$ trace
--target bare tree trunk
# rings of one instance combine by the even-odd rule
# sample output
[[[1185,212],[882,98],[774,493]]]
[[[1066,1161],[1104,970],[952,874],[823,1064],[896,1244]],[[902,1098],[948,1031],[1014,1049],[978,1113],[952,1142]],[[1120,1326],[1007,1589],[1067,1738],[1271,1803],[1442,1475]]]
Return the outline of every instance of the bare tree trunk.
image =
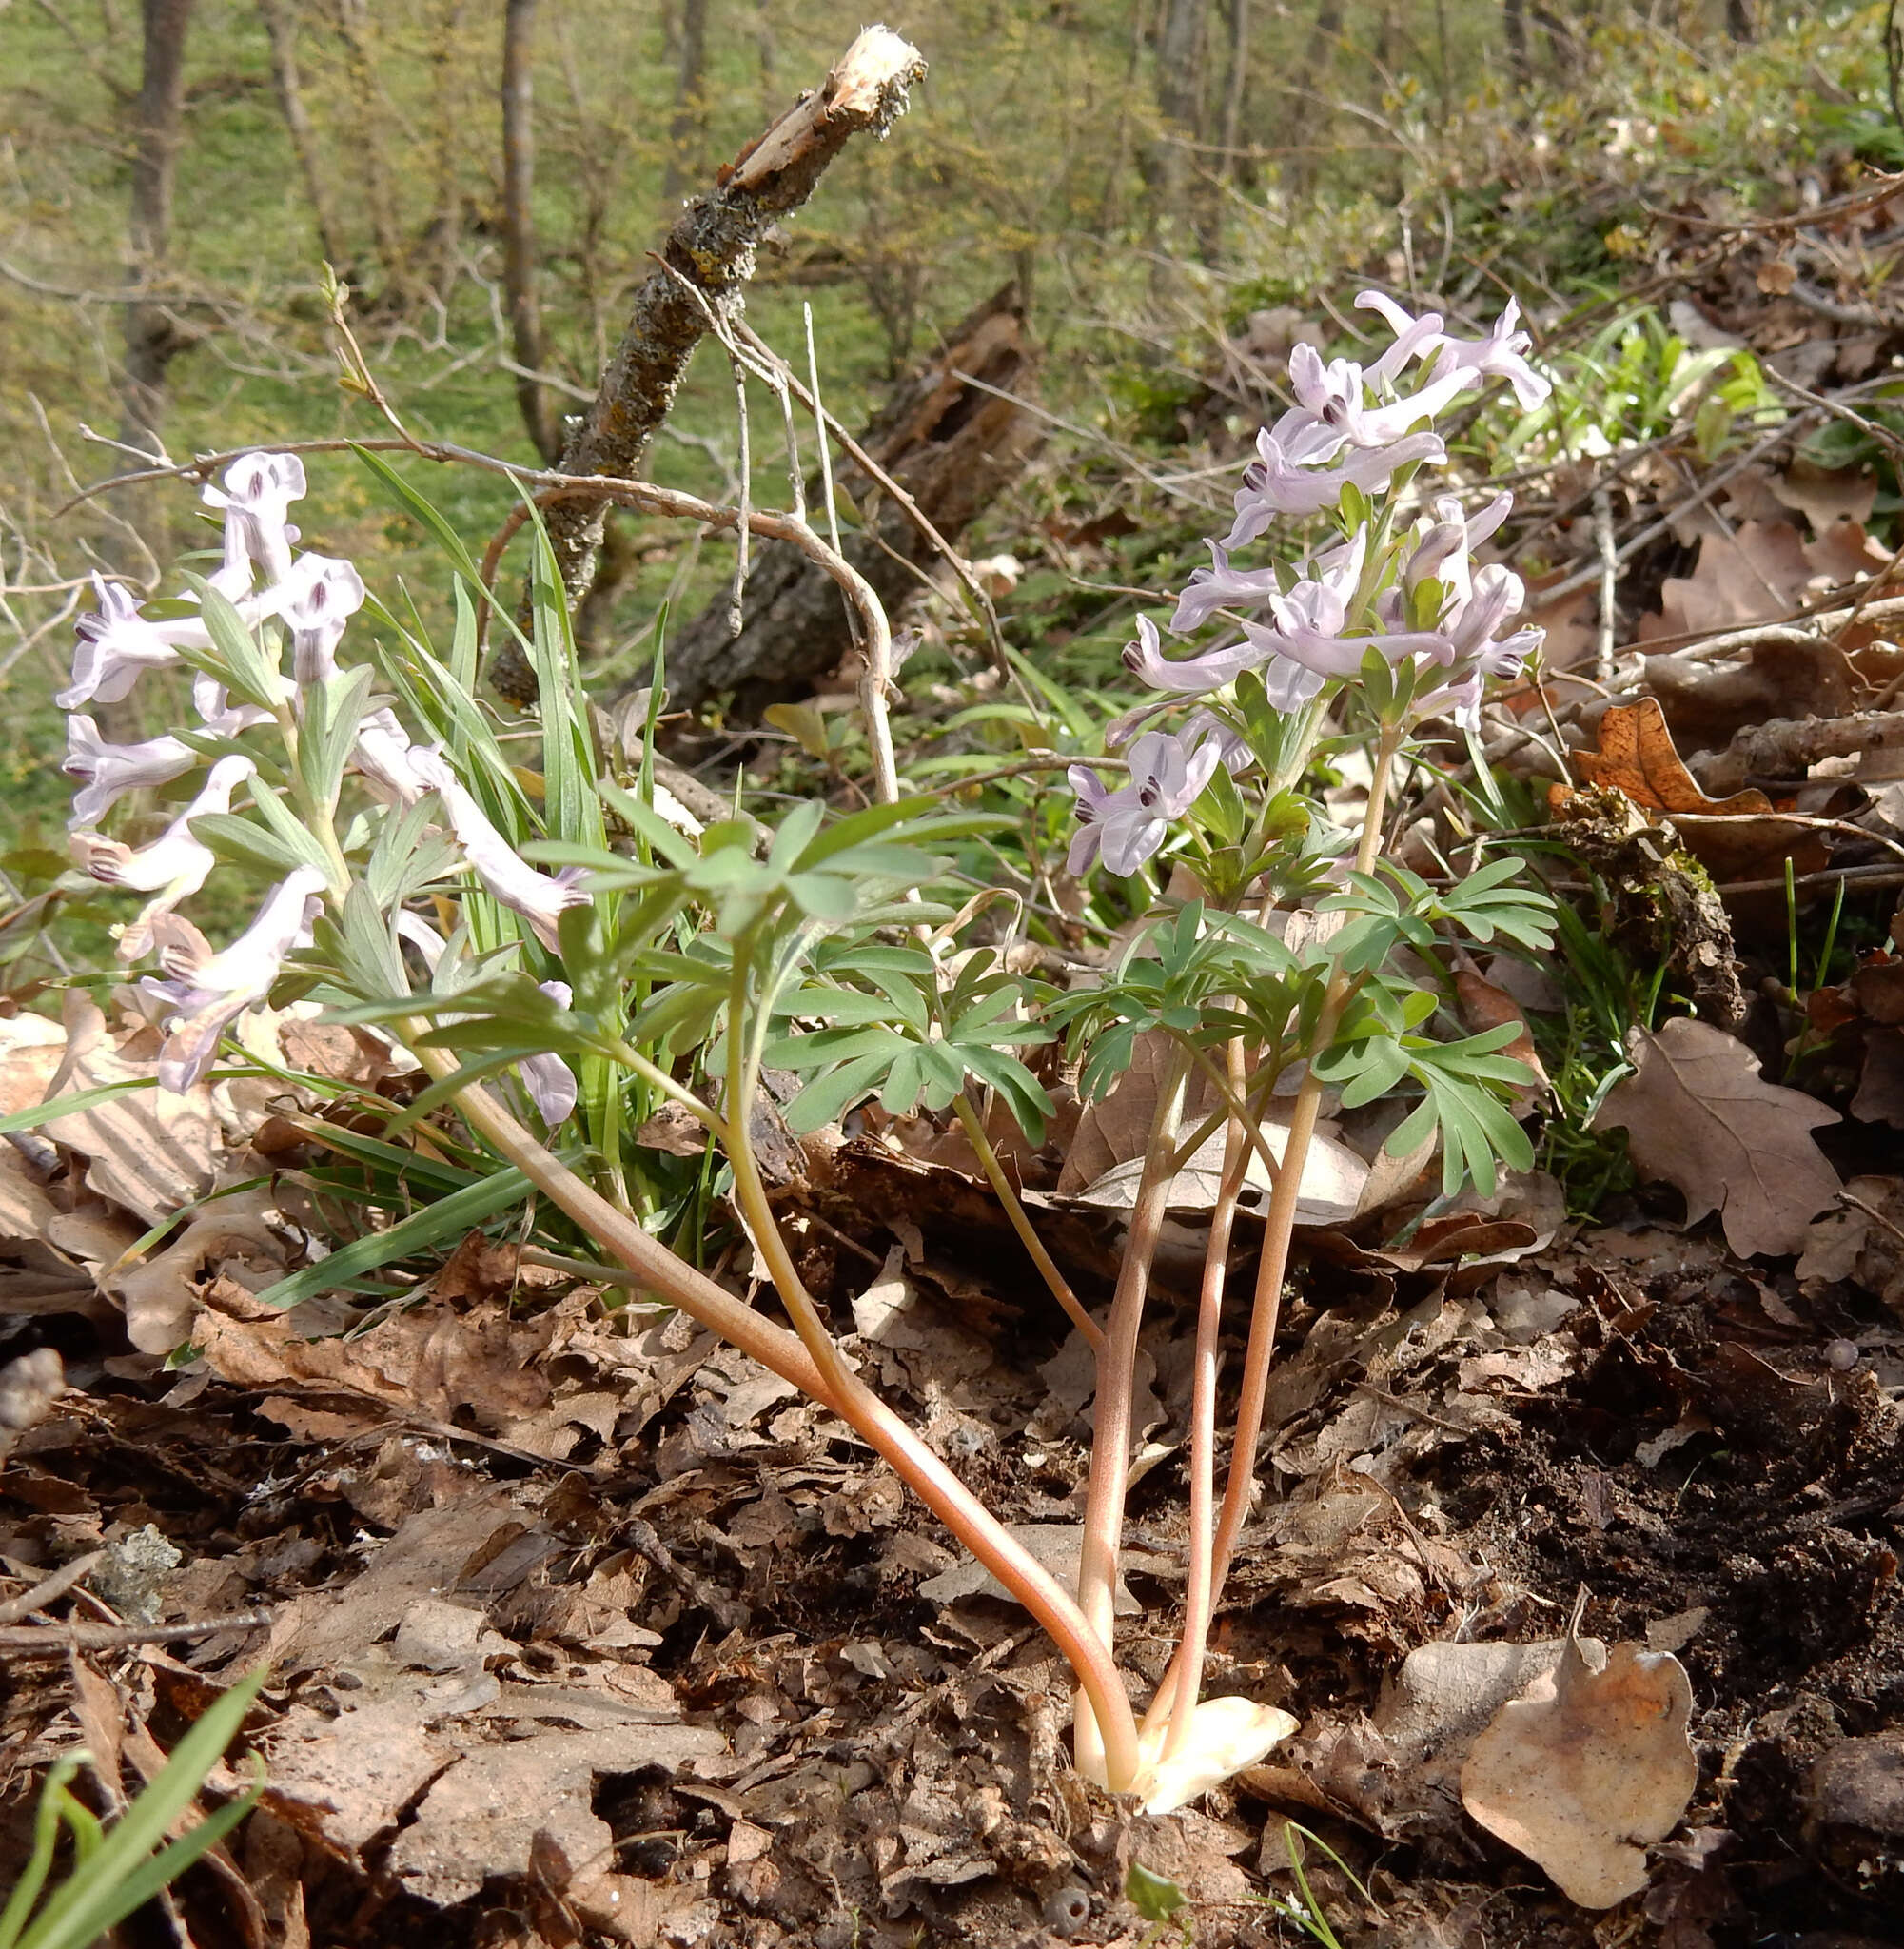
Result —
[[[1221,259],[1225,186],[1237,178],[1238,148],[1247,76],[1249,0],[1227,0],[1223,10],[1227,51],[1226,80],[1221,104],[1214,116],[1206,110],[1203,120],[1216,137],[1215,152],[1207,156],[1198,174],[1198,221],[1201,257],[1209,265]]]
[[[402,307],[415,288],[407,252],[400,237],[383,127],[383,94],[377,77],[377,65],[367,36],[371,22],[367,0],[337,0],[335,24],[345,51],[349,95],[357,115],[352,147],[362,166],[364,206],[386,294]]]
[[[533,39],[537,0],[506,0],[502,49],[501,102],[503,179],[504,291],[516,364],[528,370],[516,374],[517,398],[528,435],[545,464],[553,465],[560,452],[559,427],[543,387],[526,373],[540,369],[544,354],[537,285],[537,255],[532,199],[534,173]]]
[[[775,89],[776,65],[777,56],[772,0],[756,0],[756,42],[764,109],[773,98]]]
[[[1292,195],[1305,198],[1314,190],[1332,113],[1325,102],[1315,99],[1333,64],[1334,50],[1343,30],[1344,0],[1320,0],[1294,80],[1295,125],[1304,132],[1303,145],[1288,172]],[[1384,27],[1390,17],[1384,11]]]
[[[816,90],[804,96],[736,159],[718,188],[691,202],[669,233],[659,266],[637,291],[627,325],[591,407],[574,425],[559,463],[565,473],[634,479],[655,431],[670,409],[693,352],[714,319],[739,312],[759,242],[770,226],[806,203],[828,166],[856,132],[884,134],[906,107],[908,89],[926,69],[917,50],[887,30],[874,28],[862,32]],[[571,601],[579,600],[589,585],[605,503],[581,498],[551,503],[544,520]],[[521,702],[535,696],[534,677],[513,642],[498,650],[490,679],[501,695]]]
[[[1206,49],[1208,0],[1167,0],[1157,53],[1156,94],[1164,126],[1158,146],[1156,213],[1163,237],[1180,234],[1189,214],[1190,191],[1197,168],[1195,146],[1204,127]],[[1158,271],[1168,276],[1161,263]]]
[[[347,269],[346,253],[328,182],[319,161],[313,128],[303,94],[297,60],[297,18],[287,0],[258,0],[260,14],[267,35],[274,89],[310,209],[322,257],[342,273]]]
[[[670,126],[668,157],[664,172],[662,200],[672,217],[690,174],[690,165],[698,166],[697,146],[705,127],[706,53],[708,0],[683,0],[680,63],[676,109]]]
[[[142,81],[135,109],[137,129],[130,194],[128,284],[143,293],[150,290],[161,275],[167,253],[172,218],[178,153],[182,143],[185,89],[184,62],[193,0],[144,0]],[[166,373],[170,361],[187,343],[161,305],[143,295],[126,305],[122,440],[155,454],[162,453]]]
[[[1222,128],[1222,172],[1226,180],[1235,180],[1243,174],[1240,152],[1247,94],[1250,33],[1250,0],[1227,0],[1228,68]]]
[[[1503,0],[1503,28],[1511,70],[1516,83],[1523,89],[1529,85],[1532,77],[1526,30],[1525,0]]]
[[[431,145],[435,209],[428,226],[430,271],[428,282],[446,302],[460,274],[462,210],[457,173],[458,137],[461,122],[456,93],[457,69],[456,57],[463,17],[463,0],[438,0],[429,49],[433,123]]]

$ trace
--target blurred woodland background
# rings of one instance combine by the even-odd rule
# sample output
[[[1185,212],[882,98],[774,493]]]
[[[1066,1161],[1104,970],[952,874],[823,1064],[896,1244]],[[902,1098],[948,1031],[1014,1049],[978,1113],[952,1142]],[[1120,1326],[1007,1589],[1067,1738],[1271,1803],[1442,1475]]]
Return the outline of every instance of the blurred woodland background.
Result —
[[[889,17],[932,65],[892,140],[854,144],[766,253],[747,302],[753,325],[803,365],[801,305],[812,305],[826,403],[854,429],[985,305],[1022,317],[1001,389],[1035,401],[1036,464],[985,483],[966,552],[1007,547],[1038,596],[1038,537],[1118,542],[1128,583],[1187,518],[1207,531],[1228,495],[1220,474],[1273,404],[1291,329],[1341,315],[1359,278],[1485,318],[1517,290],[1547,338],[1623,290],[1644,304],[1660,211],[1697,206],[1711,217],[1841,187],[1840,177],[1901,155],[1883,10],[1728,0],[904,0]],[[91,566],[143,580],[196,535],[189,491],[174,482],[117,491],[60,513],[76,488],[135,463],[125,448],[169,454],[385,430],[366,401],[340,386],[322,266],[348,284],[347,317],[381,384],[413,430],[524,460],[558,448],[563,416],[584,404],[673,214],[837,55],[861,23],[853,10],[765,0],[13,0],[0,7],[0,774],[27,819],[62,802],[46,760],[57,729],[47,700]],[[727,575],[693,538],[622,517],[582,633],[605,682],[644,677],[663,612],[681,629]],[[658,481],[731,500],[740,465],[731,375],[708,344],[648,468]],[[365,477],[344,459],[314,465],[309,528],[387,587],[411,561],[415,533],[373,504]],[[508,510],[507,483],[462,470],[421,470],[473,548]],[[755,439],[756,497],[785,501],[784,461]],[[1080,634],[1070,615],[1007,626],[1024,647]],[[410,597],[430,614],[443,592],[419,575]]]

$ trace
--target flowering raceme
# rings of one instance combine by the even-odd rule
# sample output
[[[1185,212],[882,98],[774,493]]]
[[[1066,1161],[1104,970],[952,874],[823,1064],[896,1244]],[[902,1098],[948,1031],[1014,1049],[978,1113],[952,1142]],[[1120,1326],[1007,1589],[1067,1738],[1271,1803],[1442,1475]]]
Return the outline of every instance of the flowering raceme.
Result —
[[[228,750],[214,759],[174,733],[123,745],[108,742],[83,705],[124,700],[145,672],[200,660],[216,646],[209,620],[191,613],[153,620],[127,587],[95,577],[96,609],[76,622],[72,680],[56,700],[69,712],[65,774],[76,781],[69,845],[76,866],[93,880],[153,896],[119,937],[119,959],[135,963],[157,951],[165,978],[147,976],[140,990],[167,1033],[158,1076],[166,1090],[187,1090],[204,1076],[227,1028],[269,993],[290,957],[312,941],[312,923],[326,900],[343,901],[347,867],[297,864],[266,896],[249,929],[221,952],[173,911],[209,877],[216,858],[193,822],[230,812],[235,795],[258,777],[253,758]],[[222,562],[204,584],[231,604],[264,658],[264,677],[197,668],[190,690],[199,732],[231,741],[263,725],[297,731],[310,697],[339,678],[338,649],[366,590],[352,562],[298,550],[288,509],[306,490],[304,467],[294,455],[250,454],[235,462],[203,498],[223,515]],[[438,753],[415,744],[390,704],[374,699],[351,730],[348,764],[382,801],[410,807],[434,794],[466,864],[495,899],[523,915],[537,938],[552,949],[559,913],[589,900],[566,874],[546,876],[521,860]],[[204,781],[155,839],[138,848],[100,831],[100,823],[126,794],[167,785],[208,763]],[[553,1055],[522,1064],[522,1079],[550,1125],[563,1121],[576,1103],[575,1078]],[[232,697],[231,681],[276,705]],[[541,984],[561,1007],[569,998],[561,983]]]
[[[1472,518],[1446,495],[1398,537],[1393,502],[1422,465],[1444,462],[1445,447],[1430,423],[1458,397],[1502,378],[1527,411],[1545,401],[1551,385],[1526,362],[1530,342],[1513,301],[1482,340],[1451,338],[1438,313],[1414,317],[1380,292],[1363,292],[1356,305],[1383,316],[1395,340],[1368,367],[1298,345],[1288,365],[1295,404],[1257,436],[1257,457],[1244,472],[1229,534],[1208,542],[1213,563],[1193,573],[1177,600],[1169,632],[1188,638],[1221,616],[1236,625],[1226,640],[1190,658],[1168,658],[1156,623],[1141,615],[1124,663],[1165,698],[1216,699],[1246,672],[1257,674],[1273,709],[1294,712],[1335,684],[1352,685],[1371,651],[1393,666],[1413,665],[1412,716],[1449,715],[1473,729],[1486,679],[1515,678],[1541,639],[1538,629],[1505,631],[1525,604],[1524,584],[1508,567],[1473,559],[1512,509],[1505,492]],[[1130,748],[1131,784],[1114,793],[1088,766],[1071,767],[1080,828],[1070,853],[1074,875],[1100,856],[1112,872],[1129,876],[1153,856],[1216,770],[1209,731],[1223,719],[1206,710],[1180,733],[1147,731]],[[1233,552],[1259,539],[1280,516],[1306,517],[1334,512],[1342,540],[1294,571],[1238,565]],[[1400,389],[1411,364],[1420,382],[1412,392]],[[1223,747],[1221,761],[1238,770],[1234,750]]]

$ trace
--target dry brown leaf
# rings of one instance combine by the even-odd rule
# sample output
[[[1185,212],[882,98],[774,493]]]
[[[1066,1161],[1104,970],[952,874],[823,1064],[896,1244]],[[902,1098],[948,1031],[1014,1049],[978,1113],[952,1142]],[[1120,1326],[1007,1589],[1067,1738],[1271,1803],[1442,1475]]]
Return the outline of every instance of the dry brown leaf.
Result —
[[[0,1020],[0,1114],[10,1114],[45,1101],[49,1084],[60,1067],[66,1045],[66,1033],[61,1026],[37,1015],[22,1014]]]
[[[595,1781],[603,1776],[635,1774],[652,1766],[671,1775],[696,1761],[723,1756],[726,1743],[714,1729],[676,1725],[626,1725],[588,1732],[555,1732],[472,1751],[432,1786],[392,1852],[391,1868],[405,1889],[443,1907],[475,1896],[492,1874],[521,1875],[528,1869],[532,1845],[540,1834],[550,1836],[572,1863],[599,1861],[614,1852],[614,1832],[591,1808]]]
[[[1853,710],[1861,692],[1859,674],[1871,679],[1875,673],[1855,670],[1845,647],[1828,640],[1760,642],[1745,656],[1726,660],[1688,660],[1670,653],[1643,659],[1643,686],[1658,699],[1678,743],[1684,750],[1721,750],[1742,730],[1755,730],[1774,720],[1798,721],[1841,716]]]
[[[1517,1114],[1530,1110],[1545,1096],[1551,1085],[1539,1057],[1521,1004],[1505,990],[1472,970],[1459,970],[1455,977],[1458,1008],[1464,1027],[1472,1034],[1480,1034],[1511,1023],[1518,1026],[1519,1034],[1496,1053],[1523,1062],[1532,1073],[1533,1080],[1513,1090],[1511,1100]]]
[[[1894,1309],[1904,1306],[1904,1179],[1879,1176],[1857,1176],[1846,1186],[1847,1198],[1858,1201],[1818,1217],[1808,1230],[1804,1250],[1796,1269],[1801,1283],[1852,1281]]]
[[[292,1316],[275,1313],[258,1319],[239,1319],[207,1308],[193,1329],[193,1339],[212,1370],[232,1385],[267,1391],[298,1384],[348,1393],[444,1421],[465,1407],[483,1429],[504,1434],[516,1420],[535,1415],[550,1403],[550,1384],[529,1365],[544,1350],[555,1323],[550,1315],[516,1322],[501,1305],[481,1306],[466,1312],[431,1300],[382,1322],[353,1338],[303,1338]]]
[[[1724,816],[1771,813],[1771,803],[1764,794],[1751,789],[1719,800],[1709,797],[1697,783],[1677,752],[1658,699],[1648,697],[1630,706],[1610,706],[1601,717],[1598,732],[1600,750],[1574,754],[1575,767],[1589,783],[1618,789],[1643,808],[1670,813]]]
[[[214,1277],[227,1280],[244,1292],[257,1292],[284,1276],[288,1269],[286,1229],[268,1187],[215,1200],[197,1213],[173,1244],[149,1260],[122,1272],[108,1267],[101,1275],[102,1288],[125,1309],[128,1337],[140,1351],[163,1354],[191,1339],[201,1302]]]
[[[1889,558],[1882,550],[1873,554],[1863,531],[1853,522],[1829,523],[1818,541],[1807,545],[1790,522],[1741,522],[1730,536],[1708,533],[1701,538],[1698,561],[1691,578],[1668,578],[1660,587],[1661,613],[1640,619],[1638,635],[1642,642],[1667,636],[1694,638],[1779,619],[1807,600],[1838,586],[1859,568],[1877,568]]]
[[[1878,485],[1875,472],[1861,468],[1828,469],[1800,457],[1793,462],[1782,477],[1772,477],[1772,492],[1787,506],[1803,514],[1816,536],[1823,536],[1838,522],[1860,525],[1869,520],[1874,508]]]
[[[1773,813],[1760,817],[1706,817],[1679,813],[1673,822],[1685,848],[1722,888],[1735,883],[1779,879],[1789,859],[1796,876],[1823,871],[1830,863],[1830,850],[1818,830],[1791,817]],[[1781,895],[1775,896],[1782,924],[1784,910]],[[1743,925],[1735,907],[1735,923]]]
[[[1565,1649],[1566,1640],[1557,1639],[1527,1644],[1431,1642],[1409,1652],[1399,1671],[1385,1681],[1372,1720],[1400,1765],[1413,1767],[1433,1757],[1448,1762],[1464,1757],[1474,1740],[1507,1703],[1525,1690],[1535,1678],[1551,1674]],[[1580,1641],[1590,1655],[1604,1656],[1605,1646],[1595,1639]]]
[[[1462,1803],[1479,1824],[1540,1864],[1569,1899],[1587,1908],[1608,1908],[1647,1885],[1646,1845],[1663,1840],[1682,1816],[1698,1782],[1698,1763],[1687,1736],[1692,1702],[1690,1681],[1677,1658],[1625,1644],[1615,1647],[1600,1671],[1591,1667],[1579,1641],[1570,1641],[1554,1669],[1534,1680],[1521,1697],[1504,1705],[1476,1742],[1461,1773]]]
[[[1083,1544],[1083,1527],[1076,1524],[1020,1524],[1006,1525],[1014,1539],[1061,1584],[1070,1589],[1076,1586]],[[919,1595],[944,1604],[978,1595],[1011,1603],[1019,1601],[983,1566],[969,1556],[952,1567],[919,1585]],[[1171,1559],[1143,1549],[1127,1549],[1122,1552],[1114,1606],[1118,1615],[1141,1615],[1142,1606],[1123,1582],[1123,1572],[1133,1570],[1151,1575],[1181,1575]]]
[[[1862,1122],[1881,1122],[1904,1129],[1904,1033],[1895,1027],[1874,1025],[1866,1028],[1864,1053],[1858,1087],[1850,1106],[1851,1116]]]
[[[87,1182],[100,1196],[128,1208],[148,1225],[169,1216],[212,1189],[217,1131],[209,1089],[202,1085],[184,1095],[142,1088],[85,1112],[53,1119],[41,1127],[42,1136],[76,1151],[88,1160]],[[128,1058],[111,1042],[102,1014],[79,991],[68,991],[67,1052],[42,1100],[128,1080],[150,1078],[157,1057]]]
[[[1707,1024],[1683,1016],[1669,1022],[1657,1035],[1636,1027],[1627,1045],[1638,1073],[1616,1087],[1595,1120],[1595,1129],[1625,1128],[1634,1162],[1644,1176],[1674,1183],[1685,1196],[1689,1224],[1718,1209],[1729,1246],[1740,1255],[1794,1253],[1803,1250],[1811,1216],[1839,1197],[1841,1182],[1809,1133],[1816,1127],[1839,1121],[1838,1113],[1799,1092],[1765,1083],[1753,1052],[1736,1038]]]

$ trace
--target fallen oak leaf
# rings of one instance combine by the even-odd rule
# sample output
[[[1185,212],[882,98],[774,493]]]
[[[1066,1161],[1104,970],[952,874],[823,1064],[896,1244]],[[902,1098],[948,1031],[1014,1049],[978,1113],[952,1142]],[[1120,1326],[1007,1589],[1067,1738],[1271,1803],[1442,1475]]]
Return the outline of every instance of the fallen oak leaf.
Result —
[[[1663,1840],[1682,1817],[1698,1782],[1698,1763],[1687,1736],[1692,1702],[1690,1680],[1677,1658],[1620,1644],[1596,1670],[1580,1641],[1571,1637],[1556,1665],[1502,1707],[1477,1740],[1460,1774],[1463,1806],[1482,1827],[1540,1864],[1570,1900],[1587,1908],[1608,1908],[1646,1887],[1646,1845]]]
[[[1816,1127],[1839,1121],[1838,1113],[1802,1093],[1764,1082],[1751,1049],[1724,1032],[1687,1016],[1671,1020],[1656,1034],[1636,1026],[1627,1040],[1636,1073],[1617,1086],[1594,1120],[1594,1129],[1626,1128],[1631,1156],[1643,1176],[1675,1184],[1685,1196],[1689,1225],[1718,1209],[1730,1248],[1742,1256],[1802,1251],[1812,1215],[1838,1199],[1842,1183],[1809,1133]]]
[[[1629,706],[1611,705],[1601,717],[1598,733],[1600,749],[1572,754],[1575,768],[1589,783],[1618,789],[1647,810],[1713,816],[1766,815],[1773,810],[1770,799],[1757,790],[1746,790],[1722,799],[1712,799],[1697,783],[1677,752],[1659,701],[1649,696]]]

